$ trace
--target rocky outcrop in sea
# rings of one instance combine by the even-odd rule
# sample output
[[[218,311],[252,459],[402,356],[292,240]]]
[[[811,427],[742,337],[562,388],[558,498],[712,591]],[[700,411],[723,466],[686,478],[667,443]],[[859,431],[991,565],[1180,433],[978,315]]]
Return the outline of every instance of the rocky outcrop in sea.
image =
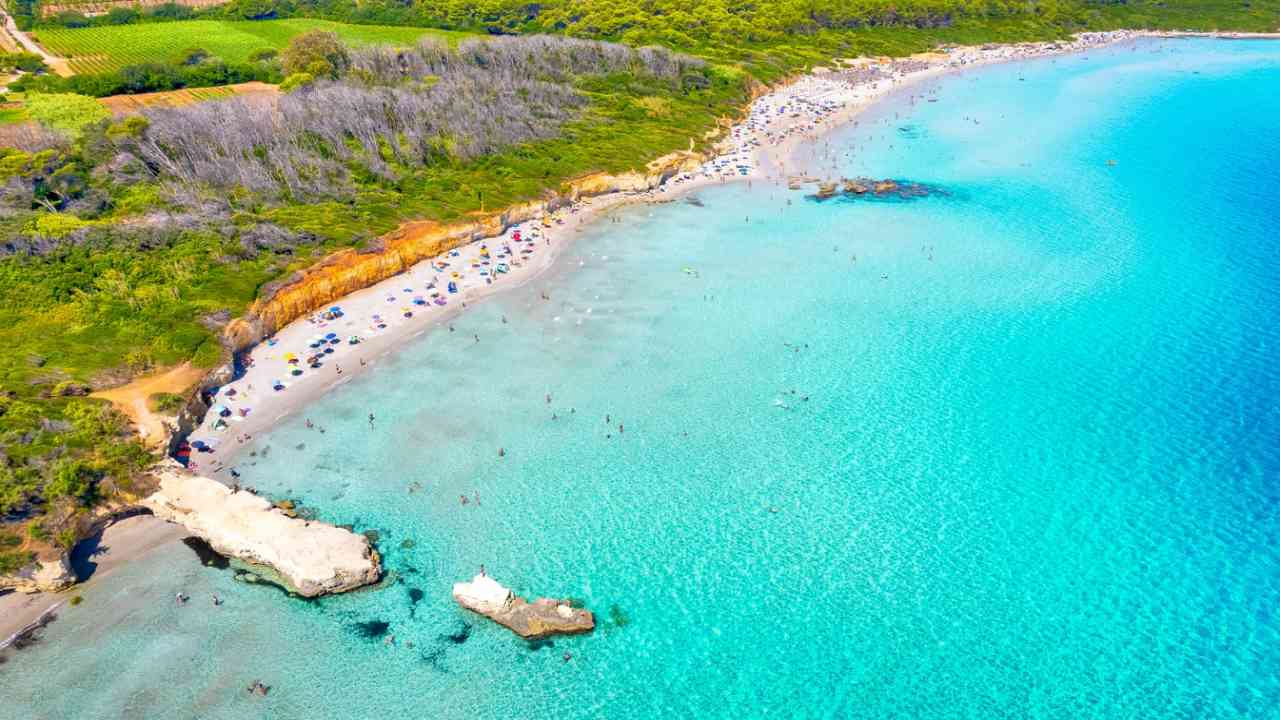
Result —
[[[382,574],[380,558],[367,537],[326,523],[291,516],[266,499],[245,490],[234,490],[214,480],[187,473],[176,468],[166,468],[159,472],[159,490],[142,501],[157,517],[179,524],[203,540],[219,554],[269,569],[268,578],[279,578],[289,590],[305,597],[344,592],[377,582]]]
[[[541,639],[553,636],[588,633],[595,628],[594,616],[590,611],[572,606],[569,601],[544,598],[539,598],[531,603],[485,574],[475,575],[471,582],[456,583],[453,587],[453,597],[462,607],[485,616],[506,627],[525,639]]]

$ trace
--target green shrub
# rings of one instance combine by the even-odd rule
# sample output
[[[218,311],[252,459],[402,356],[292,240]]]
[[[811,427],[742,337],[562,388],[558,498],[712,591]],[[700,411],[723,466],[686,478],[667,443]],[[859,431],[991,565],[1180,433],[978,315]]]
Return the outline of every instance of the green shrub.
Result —
[[[316,77],[326,76],[335,77],[345,72],[350,66],[350,54],[335,32],[314,30],[299,35],[291,39],[281,55],[282,66],[286,74],[308,73]]]
[[[173,393],[162,392],[153,394],[148,397],[148,406],[151,411],[164,414],[173,414],[182,409],[186,402],[184,397]]]
[[[279,86],[280,92],[289,93],[312,84],[316,77],[310,73],[304,72],[297,72],[289,75]]]
[[[109,119],[112,115],[103,105],[91,97],[68,93],[45,94],[34,93],[27,95],[27,112],[30,117],[46,127],[63,133],[73,138],[78,137],[87,125]]]

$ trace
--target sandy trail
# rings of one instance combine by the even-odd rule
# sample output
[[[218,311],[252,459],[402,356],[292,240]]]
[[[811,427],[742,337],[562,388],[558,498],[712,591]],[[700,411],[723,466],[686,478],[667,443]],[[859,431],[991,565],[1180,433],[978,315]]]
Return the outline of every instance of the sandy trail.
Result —
[[[207,370],[184,363],[166,371],[139,378],[121,387],[91,393],[91,397],[106,399],[127,415],[138,429],[139,434],[147,445],[154,446],[164,441],[168,434],[161,418],[150,410],[147,401],[150,396],[157,393],[169,393],[182,395],[193,388],[207,374]]]

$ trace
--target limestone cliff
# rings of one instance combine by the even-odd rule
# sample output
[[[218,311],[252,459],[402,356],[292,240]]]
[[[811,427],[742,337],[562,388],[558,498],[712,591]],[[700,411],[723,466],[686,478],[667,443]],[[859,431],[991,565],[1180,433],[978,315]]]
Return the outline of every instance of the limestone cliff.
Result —
[[[234,353],[254,345],[298,318],[319,310],[347,295],[405,271],[417,263],[478,239],[500,235],[513,225],[531,220],[581,199],[617,192],[635,192],[653,189],[674,175],[696,168],[703,161],[703,156],[690,150],[666,155],[648,164],[643,172],[634,171],[620,174],[594,173],[567,182],[560,191],[551,193],[543,200],[519,204],[497,213],[481,215],[469,220],[447,224],[430,221],[407,222],[381,238],[374,248],[363,250],[348,249],[340,251],[285,280],[267,286],[242,317],[232,320],[224,329],[224,344]]]

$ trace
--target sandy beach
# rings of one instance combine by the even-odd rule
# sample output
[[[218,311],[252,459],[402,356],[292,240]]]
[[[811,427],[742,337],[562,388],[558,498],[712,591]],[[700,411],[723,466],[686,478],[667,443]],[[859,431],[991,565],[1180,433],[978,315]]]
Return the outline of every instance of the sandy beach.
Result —
[[[4,649],[14,640],[14,636],[37,622],[47,613],[57,614],[70,599],[115,569],[145,556],[157,548],[189,535],[184,529],[149,515],[136,515],[116,522],[104,529],[99,537],[81,543],[73,555],[73,563],[78,575],[90,574],[83,584],[61,593],[45,593],[27,594],[15,592],[0,594],[0,650]]]
[[[551,266],[587,222],[623,203],[672,201],[699,188],[731,182],[767,181],[782,185],[792,173],[817,172],[815,155],[802,153],[826,133],[844,125],[880,99],[928,79],[977,66],[1087,50],[1141,37],[1148,33],[1121,31],[1080,35],[1072,42],[963,47],[901,59],[863,58],[844,60],[801,77],[755,99],[745,120],[732,127],[716,147],[714,155],[697,170],[675,176],[652,191],[615,193],[586,199],[543,218],[512,227],[502,235],[479,240],[414,266],[411,270],[343,298],[329,309],[296,321],[245,354],[246,371],[237,380],[220,388],[203,423],[191,435],[191,469],[234,485],[236,452],[248,439],[303,408],[331,388],[376,365],[382,356],[431,328],[449,323],[458,313],[496,291],[521,285]]]

